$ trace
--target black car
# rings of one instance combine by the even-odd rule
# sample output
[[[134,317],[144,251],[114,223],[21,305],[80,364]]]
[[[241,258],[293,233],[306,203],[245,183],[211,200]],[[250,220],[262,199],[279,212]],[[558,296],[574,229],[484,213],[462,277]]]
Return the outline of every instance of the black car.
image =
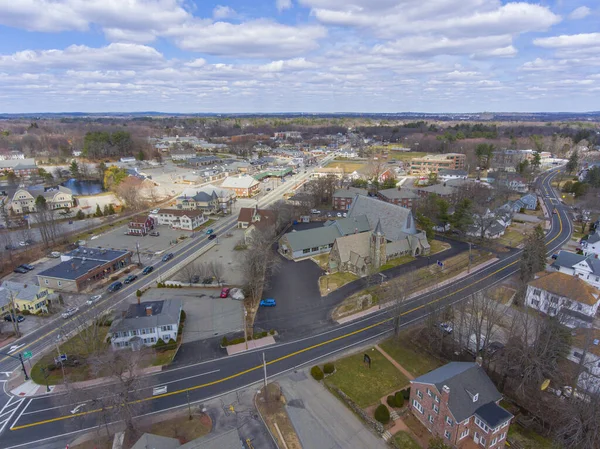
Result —
[[[14,321],[14,315],[10,314],[9,314],[5,316],[4,315],[4,320],[10,322]],[[17,315],[16,320],[17,322],[21,322],[25,320],[24,316],[20,315]]]
[[[170,260],[174,257],[174,255],[173,253],[169,253],[165,255],[162,259],[163,262],[166,262]]]
[[[23,266],[19,266],[12,270],[16,273],[25,274],[23,273],[28,273],[28,270],[22,267]]]
[[[128,284],[136,280],[137,279],[137,275],[132,274],[128,276],[123,280],[124,284]]]
[[[146,275],[152,272],[153,270],[153,266],[147,266],[142,272],[143,275]]]
[[[218,236],[215,234],[211,234],[210,236],[209,234],[208,240],[212,240],[216,238]]]
[[[29,271],[33,270],[36,268],[32,265],[28,264],[22,264],[18,267],[21,267]]]
[[[119,290],[123,287],[123,283],[119,281],[114,281],[108,288],[108,292],[114,292]]]

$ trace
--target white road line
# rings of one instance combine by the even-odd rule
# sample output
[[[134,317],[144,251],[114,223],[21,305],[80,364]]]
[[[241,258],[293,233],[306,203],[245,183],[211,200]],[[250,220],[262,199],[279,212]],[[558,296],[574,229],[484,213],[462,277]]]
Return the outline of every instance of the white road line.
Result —
[[[17,411],[20,405],[25,399],[26,398],[20,398],[22,399],[16,401],[11,405],[17,405],[11,411],[10,416],[1,422],[0,431],[0,435],[3,432],[6,426],[10,421],[15,412]]]
[[[12,427],[19,421],[24,412],[28,407],[31,404],[32,400],[31,398],[23,408],[18,416],[13,423]]]

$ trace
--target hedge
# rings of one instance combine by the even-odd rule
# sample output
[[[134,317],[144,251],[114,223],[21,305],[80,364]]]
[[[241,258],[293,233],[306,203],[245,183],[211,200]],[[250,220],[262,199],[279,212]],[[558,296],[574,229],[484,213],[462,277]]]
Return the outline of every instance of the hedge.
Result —
[[[388,395],[386,401],[388,405],[388,406],[392,407],[396,407],[395,398],[393,395]]]
[[[390,418],[390,414],[389,410],[384,404],[380,404],[376,409],[374,415],[375,419],[385,425],[389,422]]]
[[[403,393],[402,391],[398,391],[397,393],[396,391],[394,398],[395,406],[399,408],[403,407],[404,405],[404,398]]]
[[[322,380],[324,378],[324,374],[320,367],[318,366],[313,366],[310,371],[313,378],[318,381]]]
[[[334,364],[332,363],[326,363],[323,368],[324,373],[327,374],[332,374],[335,370]]]
[[[409,400],[410,398],[410,387],[402,391],[402,396],[403,396],[405,400]]]

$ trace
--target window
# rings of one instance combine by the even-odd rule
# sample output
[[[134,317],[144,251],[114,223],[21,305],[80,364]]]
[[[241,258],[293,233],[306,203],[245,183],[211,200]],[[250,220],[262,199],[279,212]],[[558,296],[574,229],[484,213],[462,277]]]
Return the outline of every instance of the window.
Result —
[[[427,390],[426,389],[428,395],[431,397],[432,395],[432,393],[430,389],[428,387]]]
[[[440,401],[439,397],[436,395],[434,395],[435,402],[439,403]]]
[[[445,421],[447,425],[452,426],[453,424],[453,420],[451,419],[447,416],[446,415]]]
[[[423,395],[421,391],[419,390],[417,390],[416,395],[420,398],[418,399],[423,399]]]
[[[469,435],[469,430],[468,428],[464,430],[463,431],[460,436],[460,439],[462,439]]]
[[[44,280],[45,284],[45,285],[49,285],[49,281],[46,279]]]
[[[539,289],[534,289],[533,294],[536,296],[540,296],[541,292],[541,290]]]
[[[583,308],[581,304],[578,304],[577,306],[577,310],[580,311],[582,311]]]
[[[433,404],[433,409],[436,414],[439,414],[439,407],[435,404]]]
[[[573,355],[576,357],[580,359],[582,358],[580,357],[584,356],[580,353],[576,351],[575,352],[574,350]]]
[[[539,308],[540,301],[538,300],[532,300],[532,303],[536,308],[540,309]]]
[[[496,438],[494,438],[491,442],[490,444],[493,446],[494,445],[495,445],[498,439]]]
[[[59,280],[57,283],[58,286],[61,286],[62,284],[61,280],[60,282]]]
[[[555,315],[557,311],[558,310],[554,307],[549,307],[548,310],[548,314],[553,315]]]
[[[451,432],[447,430],[444,432],[444,436],[448,439],[452,438],[451,437]]]
[[[500,442],[502,440],[506,437],[506,433],[502,433],[499,437]]]
[[[484,437],[481,437],[480,440],[480,444],[484,446],[485,448],[486,442],[486,441]]]
[[[303,254],[306,254],[310,252],[310,250],[308,247],[307,249],[303,249]]]
[[[475,424],[478,426],[487,433],[489,432],[490,428],[481,420],[477,417],[475,417]]]
[[[311,249],[312,252],[318,251],[319,248],[318,247],[314,247],[312,248]]]
[[[501,428],[505,428],[504,427],[508,426],[509,422],[510,421],[506,421],[501,427]]]
[[[424,412],[423,407],[421,405],[415,398],[413,401],[413,407],[419,411],[422,415]]]
[[[432,415],[428,415],[428,419],[430,423],[433,423],[434,421],[434,417]]]

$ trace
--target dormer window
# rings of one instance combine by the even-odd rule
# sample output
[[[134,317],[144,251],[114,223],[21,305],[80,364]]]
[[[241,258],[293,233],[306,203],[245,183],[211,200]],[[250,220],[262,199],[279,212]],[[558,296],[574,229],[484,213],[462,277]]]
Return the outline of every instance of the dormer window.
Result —
[[[478,400],[478,393],[474,395],[473,398],[473,402],[477,402]]]

